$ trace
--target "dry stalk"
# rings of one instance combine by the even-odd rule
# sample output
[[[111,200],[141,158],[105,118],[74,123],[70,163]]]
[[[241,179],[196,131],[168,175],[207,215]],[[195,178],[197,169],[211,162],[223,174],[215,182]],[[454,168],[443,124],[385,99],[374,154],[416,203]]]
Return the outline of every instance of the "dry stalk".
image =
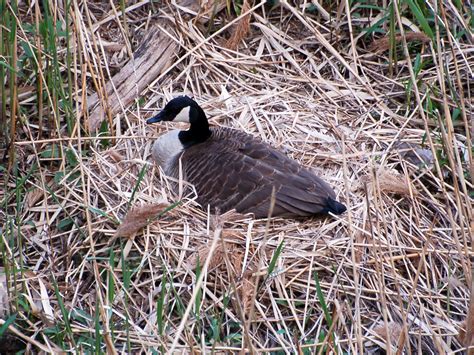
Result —
[[[241,13],[249,13],[241,18],[239,22],[234,26],[233,31],[231,36],[226,43],[226,47],[231,50],[236,50],[239,44],[248,34],[250,30],[250,23],[251,15],[249,11],[251,7],[250,0],[244,0],[242,4]]]
[[[370,56],[360,55],[371,40],[355,34],[377,18],[357,19],[346,1],[328,7],[325,2],[316,1],[321,17],[287,1],[269,14],[263,8],[264,1],[252,6],[249,0],[240,17],[226,23],[224,14],[213,14],[213,35],[206,35],[212,1],[203,4],[205,12],[198,15],[172,4],[159,8],[145,0],[126,7],[129,34],[115,22],[123,21],[122,13],[111,8],[107,1],[100,10],[94,2],[71,2],[71,49],[73,56],[70,67],[60,66],[63,76],[69,69],[74,75],[73,96],[77,112],[89,112],[87,94],[100,92],[95,101],[115,102],[109,122],[111,133],[100,137],[83,136],[89,117],[77,117],[72,131],[65,135],[60,115],[51,118],[51,128],[37,120],[48,111],[36,114],[34,87],[45,85],[44,53],[32,60],[39,66],[39,74],[17,90],[22,122],[16,129],[17,176],[6,176],[6,191],[1,190],[5,221],[0,238],[5,261],[15,270],[26,270],[14,286],[30,304],[31,313],[20,312],[25,327],[13,326],[36,351],[60,350],[48,329],[51,316],[63,318],[52,283],[44,281],[54,276],[67,309],[98,316],[93,320],[70,317],[74,341],[94,336],[97,323],[102,335],[100,347],[112,353],[130,347],[130,352],[164,351],[235,352],[364,352],[450,353],[472,344],[472,303],[468,303],[472,253],[472,180],[463,173],[472,170],[471,79],[474,55],[468,43],[448,35],[449,42],[436,37],[436,47],[422,36],[403,33],[402,14],[397,14],[401,34],[396,39],[406,55],[399,58],[396,77],[390,77],[382,40]],[[161,201],[178,202],[169,179],[149,161],[153,138],[176,127],[171,124],[144,126],[145,118],[177,93],[191,93],[207,112],[211,125],[230,127],[248,132],[285,152],[328,182],[350,209],[343,216],[302,220],[272,219],[265,222],[236,214],[226,220],[226,229],[212,228],[207,215],[196,203],[194,192],[183,183],[179,207],[153,222]],[[161,38],[175,48],[170,64],[152,79],[134,85],[147,72],[127,63],[124,34],[131,36],[132,46],[141,42],[157,27]],[[450,20],[465,26],[458,9],[449,2],[437,6],[438,19],[451,34]],[[421,40],[425,51],[420,55],[425,65],[414,75],[410,40]],[[24,47],[36,52],[37,40],[31,41],[20,16],[19,37]],[[236,44],[246,42],[237,52],[227,48],[224,33],[236,25]],[[267,276],[267,264],[283,240],[285,246],[272,274]],[[204,262],[200,278],[193,285],[191,274],[198,258]],[[319,291],[333,318],[331,330],[323,314]],[[128,67],[123,86],[108,80]],[[53,103],[46,84],[42,105],[46,111]],[[439,115],[428,115],[426,108],[429,101],[441,108]],[[411,150],[428,158],[399,154],[403,146]],[[144,53],[153,64],[160,55],[152,51]],[[200,314],[192,313],[200,289]],[[414,84],[408,101],[407,85],[410,80]],[[251,17],[253,30],[244,34]],[[463,318],[464,333],[456,336]],[[60,347],[75,347],[68,339]],[[457,121],[453,114],[458,108],[461,112]],[[6,281],[15,284],[15,273]],[[117,243],[118,234],[128,239]],[[59,47],[60,58],[67,48]],[[322,289],[316,287],[315,274]]]

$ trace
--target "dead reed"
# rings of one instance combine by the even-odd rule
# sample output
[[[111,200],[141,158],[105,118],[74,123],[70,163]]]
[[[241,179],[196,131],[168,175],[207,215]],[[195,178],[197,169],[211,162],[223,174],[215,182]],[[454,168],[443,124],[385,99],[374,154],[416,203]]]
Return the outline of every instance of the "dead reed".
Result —
[[[230,352],[317,353],[414,353],[435,354],[461,352],[474,342],[471,260],[473,168],[472,156],[474,52],[471,15],[463,2],[393,1],[386,8],[361,2],[281,2],[269,6],[264,2],[240,1],[218,2],[189,0],[157,3],[146,0],[116,5],[112,2],[78,1],[32,3],[1,1],[0,50],[0,106],[3,144],[1,234],[0,312],[1,333],[28,346],[29,351],[226,353]],[[329,181],[349,210],[342,216],[323,219],[265,221],[237,215],[211,216],[197,206],[192,188],[186,187],[180,200],[170,189],[169,182],[149,160],[153,138],[173,127],[167,124],[148,127],[144,121],[177,93],[190,93],[205,109],[212,125],[223,125],[246,131],[282,150]]]

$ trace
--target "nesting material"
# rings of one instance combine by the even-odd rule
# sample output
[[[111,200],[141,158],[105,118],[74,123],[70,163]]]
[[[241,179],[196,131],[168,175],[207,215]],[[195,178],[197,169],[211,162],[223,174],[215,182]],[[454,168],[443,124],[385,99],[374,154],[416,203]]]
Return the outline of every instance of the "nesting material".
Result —
[[[471,180],[460,173],[468,163],[453,150],[453,158],[443,166],[456,172],[445,178],[435,169],[419,169],[398,156],[396,143],[406,142],[435,152],[457,138],[470,150],[469,128],[460,117],[444,138],[437,122],[419,116],[427,109],[417,106],[413,90],[408,101],[406,86],[414,58],[404,58],[400,47],[392,76],[387,56],[374,54],[369,60],[360,55],[372,34],[350,38],[368,29],[367,21],[347,16],[345,8],[325,7],[331,16],[328,21],[287,1],[269,13],[262,6],[251,14],[251,31],[235,52],[223,47],[231,25],[224,13],[214,16],[212,29],[195,22],[193,12],[180,10],[173,1],[152,10],[152,1],[128,5],[127,19],[132,36],[137,31],[157,31],[172,53],[156,51],[159,45],[141,46],[136,59],[156,62],[163,77],[154,83],[141,68],[126,63],[128,74],[114,92],[111,84],[97,88],[111,93],[110,137],[79,136],[54,138],[47,142],[65,151],[77,152],[74,166],[65,159],[36,156],[34,148],[44,148],[41,142],[25,141],[17,143],[18,176],[10,176],[4,205],[13,215],[2,227],[2,251],[17,270],[30,270],[32,275],[15,275],[18,300],[22,300],[24,291],[35,289],[48,316],[45,320],[20,309],[25,334],[34,351],[81,349],[92,352],[97,340],[101,351],[143,353],[153,351],[167,353],[376,353],[384,349],[410,353],[461,353],[465,344],[471,344],[474,307],[469,308],[472,222]],[[320,176],[334,188],[337,198],[349,208],[345,214],[326,218],[256,220],[244,215],[228,218],[221,228],[206,209],[197,206],[194,191],[182,181],[170,181],[150,159],[154,138],[176,128],[173,124],[145,125],[146,119],[157,113],[174,95],[191,92],[210,118],[210,125],[234,128],[260,138]],[[469,86],[474,61],[472,47],[460,42],[450,48],[446,39],[441,46],[422,46],[424,63],[416,79],[437,89],[420,93],[423,106],[429,98],[452,113],[461,101],[439,88],[446,74],[457,95],[464,93],[466,117],[473,117]],[[96,49],[92,36],[118,30],[124,18],[102,23],[109,1],[93,8],[91,1],[74,8],[74,25],[89,36],[81,42],[71,38],[73,75],[81,77],[77,98],[95,90],[111,58]],[[460,323],[469,317],[467,341],[457,339]],[[165,31],[153,29],[155,19],[174,22]],[[27,206],[16,199],[23,190],[32,192]],[[51,334],[49,315],[64,336]],[[465,287],[447,285],[446,277],[457,279]],[[171,185],[178,183],[181,192],[173,195]],[[175,206],[167,214],[157,217],[168,205]],[[108,108],[99,96],[95,107]],[[390,332],[390,344],[385,343],[384,328]],[[368,16],[377,10],[357,8]],[[35,125],[25,125],[36,138]],[[43,281],[55,279],[58,288]],[[202,261],[199,276],[196,258]],[[69,321],[70,331],[61,326]],[[93,59],[80,57],[94,53]],[[431,58],[441,61],[436,67]],[[32,174],[26,182],[20,178]]]
[[[168,204],[161,203],[159,204],[154,204],[135,207],[128,212],[118,228],[115,233],[115,237],[122,237],[129,238],[135,236],[140,230],[151,222],[156,219],[161,215],[167,212]]]
[[[387,36],[374,41],[369,48],[369,51],[376,52],[380,52],[387,51],[390,47],[390,42],[391,40],[389,36]],[[430,39],[427,35],[422,32],[410,32],[405,34],[405,40],[408,42],[414,42],[429,43]],[[395,41],[398,45],[398,43],[402,42],[403,38],[400,34],[397,35],[395,35]]]
[[[400,339],[400,336],[403,335],[403,331],[402,324],[393,321],[386,324],[380,322],[373,330],[380,340],[384,341],[392,347],[396,349]],[[401,343],[403,344],[403,338]]]
[[[363,185],[367,184],[367,187],[370,192],[373,192],[374,188],[374,184],[377,184],[380,191],[389,194],[394,194],[402,196],[410,196],[410,194],[418,194],[409,183],[406,178],[395,171],[378,170],[375,178],[374,175],[370,175],[362,177],[361,182]]]
[[[233,31],[231,36],[226,43],[227,48],[232,50],[236,50],[239,44],[248,34],[250,30],[250,24],[251,14],[246,14],[248,15],[243,15],[242,19],[234,26]],[[250,0],[243,0],[241,10],[241,14],[247,13],[251,8],[250,4]]]

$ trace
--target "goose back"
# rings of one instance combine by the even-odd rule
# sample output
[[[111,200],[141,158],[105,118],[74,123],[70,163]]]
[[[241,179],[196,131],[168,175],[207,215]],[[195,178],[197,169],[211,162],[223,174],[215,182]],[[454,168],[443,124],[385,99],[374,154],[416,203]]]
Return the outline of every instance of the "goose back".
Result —
[[[210,205],[213,212],[217,211],[222,212],[235,208],[238,213],[253,213],[257,219],[268,216],[273,188],[275,192],[275,202],[272,216],[292,217],[307,216],[326,213],[330,211],[343,213],[335,210],[345,207],[334,200],[335,194],[331,187],[316,175],[282,153],[252,136],[240,131],[228,128],[216,128],[211,130],[211,136],[203,142],[186,148],[181,153],[174,156],[167,166],[167,175],[178,177],[178,159],[181,159],[185,180],[194,185],[198,196],[197,200],[204,208]]]

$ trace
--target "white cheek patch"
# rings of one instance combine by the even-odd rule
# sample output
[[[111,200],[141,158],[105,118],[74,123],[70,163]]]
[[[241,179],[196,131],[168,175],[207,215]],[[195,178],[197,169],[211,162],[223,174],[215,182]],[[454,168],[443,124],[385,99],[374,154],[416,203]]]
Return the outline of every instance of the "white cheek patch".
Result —
[[[188,107],[183,108],[179,113],[174,119],[173,121],[176,122],[180,122],[189,123],[190,121],[190,116],[189,118],[190,110],[190,106],[186,106]]]

